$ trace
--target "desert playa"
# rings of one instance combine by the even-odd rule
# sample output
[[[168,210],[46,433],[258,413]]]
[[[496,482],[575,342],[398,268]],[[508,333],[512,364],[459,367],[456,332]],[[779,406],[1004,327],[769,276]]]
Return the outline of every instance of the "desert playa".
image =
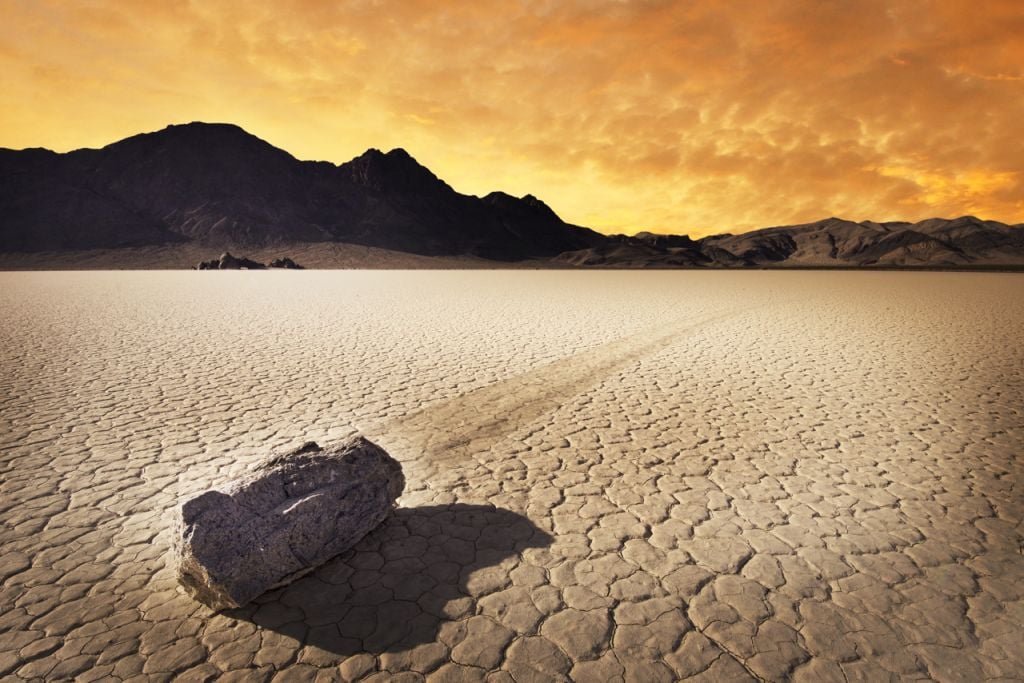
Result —
[[[1024,669],[1024,569],[1020,453],[1024,438],[1024,279],[1014,274],[823,272],[310,271],[306,272],[0,273],[0,579],[0,675],[16,680],[329,680],[530,681],[795,680],[800,681],[1013,679]],[[241,472],[268,449],[342,438],[358,430],[401,460],[409,483],[394,515],[348,553],[242,609],[214,614],[182,593],[167,562],[172,511],[183,499]]]

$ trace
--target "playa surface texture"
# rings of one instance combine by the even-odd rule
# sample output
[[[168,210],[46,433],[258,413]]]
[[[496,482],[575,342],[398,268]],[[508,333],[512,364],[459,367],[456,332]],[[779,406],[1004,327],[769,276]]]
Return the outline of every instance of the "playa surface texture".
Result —
[[[207,679],[475,681],[605,680],[978,680],[1017,677],[1024,668],[1024,556],[1021,552],[1024,415],[1024,276],[1011,274],[815,272],[168,272],[0,273],[0,675],[18,679]],[[177,587],[169,559],[171,511],[185,498],[239,474],[270,449],[340,439],[358,429],[402,461],[408,485],[397,512],[348,553],[241,609],[215,615]]]

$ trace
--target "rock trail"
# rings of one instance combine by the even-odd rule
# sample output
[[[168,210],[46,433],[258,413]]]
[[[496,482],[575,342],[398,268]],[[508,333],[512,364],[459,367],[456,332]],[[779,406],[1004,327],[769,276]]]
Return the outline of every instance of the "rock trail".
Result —
[[[622,369],[675,343],[683,343],[684,337],[704,326],[742,314],[747,308],[738,309],[686,320],[671,320],[582,351],[452,398],[432,402],[420,410],[373,426],[374,438],[389,445],[393,451],[421,468],[417,472],[422,483],[429,483],[439,469],[489,451],[502,439],[535,423]]]

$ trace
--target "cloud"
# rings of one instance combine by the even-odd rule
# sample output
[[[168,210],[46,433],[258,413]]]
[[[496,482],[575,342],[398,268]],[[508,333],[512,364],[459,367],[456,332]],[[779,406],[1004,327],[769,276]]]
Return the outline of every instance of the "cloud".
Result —
[[[1013,222],[1024,221],[1024,143],[1017,123],[1024,119],[1024,19],[1016,0],[968,4],[955,0],[736,3],[715,0],[681,3],[664,0],[526,0],[514,3],[285,0],[279,3],[100,0],[77,2],[0,0],[6,20],[0,31],[0,144],[15,147],[43,145],[60,149],[100,145],[130,134],[186,120],[232,121],[301,157],[345,161],[369,147],[405,147],[459,190],[479,194],[495,189],[540,195],[568,220],[612,231],[654,230],[702,234],[811,220],[831,215],[882,220],[971,213]]]

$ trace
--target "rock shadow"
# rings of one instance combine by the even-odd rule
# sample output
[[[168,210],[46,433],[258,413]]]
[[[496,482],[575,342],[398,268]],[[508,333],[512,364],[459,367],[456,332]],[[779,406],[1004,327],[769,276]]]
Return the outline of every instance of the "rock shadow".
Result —
[[[397,509],[390,517],[352,549],[291,584],[266,593],[248,606],[222,613],[337,655],[346,656],[362,652],[377,654],[407,651],[418,645],[437,642],[441,624],[474,613],[474,595],[499,590],[510,583],[509,573],[517,566],[523,550],[549,546],[554,539],[522,515],[488,505],[451,504]]]

